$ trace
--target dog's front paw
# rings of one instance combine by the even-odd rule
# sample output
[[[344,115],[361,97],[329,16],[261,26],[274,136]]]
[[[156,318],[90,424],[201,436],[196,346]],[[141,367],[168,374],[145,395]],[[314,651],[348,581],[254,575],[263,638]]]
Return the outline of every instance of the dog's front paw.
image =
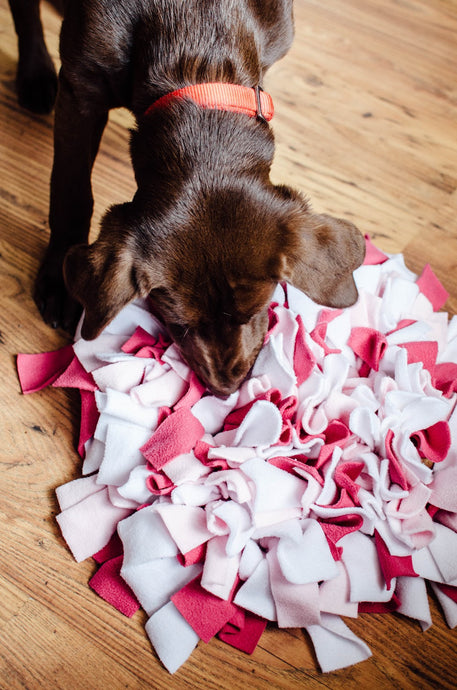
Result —
[[[62,266],[63,259],[48,252],[40,268],[35,282],[34,299],[45,323],[54,328],[60,327],[73,336],[82,312],[82,306],[69,295],[63,279]]]
[[[28,55],[27,59],[21,59],[18,66],[16,81],[18,100],[21,106],[37,114],[47,114],[52,111],[56,98],[58,81],[55,68],[48,53],[36,56],[32,60]]]

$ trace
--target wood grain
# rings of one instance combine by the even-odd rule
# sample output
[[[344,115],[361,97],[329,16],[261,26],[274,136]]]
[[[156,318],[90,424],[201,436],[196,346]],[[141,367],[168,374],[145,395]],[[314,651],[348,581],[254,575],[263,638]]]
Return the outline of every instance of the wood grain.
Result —
[[[15,370],[15,353],[22,351],[37,352],[57,348],[67,342],[65,335],[47,328],[41,321],[31,298],[33,279],[47,240],[48,184],[52,154],[52,117],[36,117],[18,108],[14,92],[16,41],[6,0],[0,0],[0,372],[1,411],[0,434],[0,594],[0,688],[5,689],[192,688],[365,688],[454,688],[457,669],[456,635],[447,628],[432,598],[433,627],[423,634],[416,622],[393,615],[363,615],[346,623],[371,646],[373,658],[354,667],[325,675],[320,673],[310,644],[303,631],[268,628],[253,656],[246,656],[215,640],[199,646],[185,666],[172,677],[159,664],[144,633],[145,615],[139,611],[130,621],[112,609],[86,586],[95,566],[91,561],[75,564],[56,525],[55,487],[79,475],[79,461],[74,450],[78,421],[77,396],[54,388],[31,396],[21,396]],[[296,0],[296,39],[290,54],[270,71],[266,86],[275,99],[276,115],[273,123],[277,146],[273,180],[295,186],[309,196],[315,209],[351,219],[385,251],[404,252],[409,267],[418,272],[429,262],[449,291],[448,312],[457,313],[457,150],[456,121],[457,3],[453,0]],[[94,172],[95,210],[93,233],[107,204],[130,199],[135,186],[128,158],[129,114],[117,110],[111,116]],[[46,5],[42,10],[49,45],[56,60],[60,18]]]

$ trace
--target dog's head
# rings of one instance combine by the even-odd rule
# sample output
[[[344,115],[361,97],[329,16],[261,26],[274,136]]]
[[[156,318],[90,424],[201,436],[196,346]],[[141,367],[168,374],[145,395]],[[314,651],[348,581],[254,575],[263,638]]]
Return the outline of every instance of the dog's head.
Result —
[[[65,277],[70,291],[85,307],[82,337],[94,339],[123,307],[135,297],[150,295],[157,310],[186,361],[213,393],[227,395],[236,390],[250,370],[264,341],[268,323],[268,306],[278,281],[290,282],[321,304],[333,307],[347,307],[356,301],[357,293],[352,273],[363,261],[365,245],[363,238],[353,224],[324,215],[312,215],[304,198],[288,188],[253,181],[248,185],[240,184],[210,192],[196,200],[194,195],[182,198],[159,217],[146,213],[137,201],[112,208],[105,216],[99,237],[93,245],[76,247],[70,250],[65,262]]]

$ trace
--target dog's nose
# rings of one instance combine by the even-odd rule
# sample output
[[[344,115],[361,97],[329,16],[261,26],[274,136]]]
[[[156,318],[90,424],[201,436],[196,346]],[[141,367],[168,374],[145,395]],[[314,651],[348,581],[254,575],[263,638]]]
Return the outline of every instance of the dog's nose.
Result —
[[[246,364],[246,366],[237,365],[227,370],[220,371],[216,374],[207,378],[206,383],[208,390],[213,394],[219,397],[227,397],[236,392],[248,374],[249,368]]]
[[[210,394],[220,399],[225,401],[226,400],[230,397],[231,393],[225,393],[220,391],[220,389],[216,389],[212,387],[208,386],[207,387],[207,388]]]
[[[239,384],[229,385],[223,385],[218,383],[216,384],[211,383],[207,383],[207,389],[211,394],[223,399],[226,399],[238,389]]]
[[[216,396],[225,398],[236,392],[247,376],[255,359],[254,355],[249,358],[244,351],[242,355],[237,352],[233,353],[233,348],[228,347],[220,353],[220,349],[211,348],[203,342],[203,346],[187,351],[183,347],[181,351],[183,357],[205,385],[210,393]],[[253,355],[257,354],[256,350]]]

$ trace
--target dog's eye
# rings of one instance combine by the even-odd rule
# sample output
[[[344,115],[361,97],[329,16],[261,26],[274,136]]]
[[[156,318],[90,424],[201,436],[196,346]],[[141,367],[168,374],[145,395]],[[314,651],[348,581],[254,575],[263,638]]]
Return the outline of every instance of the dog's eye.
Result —
[[[248,323],[249,323],[252,318],[252,314],[240,314],[234,319],[236,324],[240,325],[244,325]]]
[[[182,339],[186,336],[189,331],[189,327],[185,325],[177,323],[172,323],[168,324],[169,331],[173,338],[178,340]]]
[[[249,323],[255,314],[255,312],[245,312],[237,311],[231,319],[234,324],[239,325],[244,325]]]

